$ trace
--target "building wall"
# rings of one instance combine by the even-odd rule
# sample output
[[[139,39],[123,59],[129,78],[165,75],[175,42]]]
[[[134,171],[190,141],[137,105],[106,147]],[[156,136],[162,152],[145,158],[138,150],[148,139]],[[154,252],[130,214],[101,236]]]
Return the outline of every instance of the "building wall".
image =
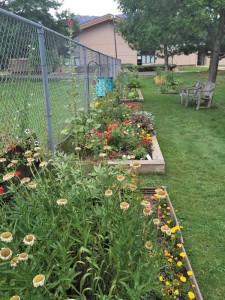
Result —
[[[115,43],[113,25],[112,21],[106,21],[106,22],[98,24],[88,28],[85,28],[79,35],[79,43],[80,43],[95,50],[100,52],[109,56],[116,57],[115,50]],[[116,37],[117,55],[118,59],[121,59],[122,64],[126,63],[130,63],[137,64],[137,51],[131,49],[121,36],[116,33]]]
[[[197,53],[191,53],[193,54],[185,55],[176,55],[172,58],[171,56],[169,59],[169,64],[184,65],[190,65],[197,66],[197,61],[198,57]],[[158,64],[164,64],[164,59],[162,58],[157,58],[155,63]]]

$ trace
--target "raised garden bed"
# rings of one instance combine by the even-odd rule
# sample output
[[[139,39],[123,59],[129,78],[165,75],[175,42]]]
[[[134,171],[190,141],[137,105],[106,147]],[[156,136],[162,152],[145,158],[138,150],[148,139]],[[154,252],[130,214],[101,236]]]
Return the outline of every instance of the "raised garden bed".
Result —
[[[144,98],[141,92],[141,90],[137,89],[137,92],[138,96],[134,98],[121,98],[119,99],[121,103],[122,102],[143,102],[144,100]]]
[[[158,143],[156,136],[152,136],[153,147],[152,158],[151,160],[125,160],[127,161],[119,160],[108,160],[108,165],[123,165],[129,168],[131,164],[135,162],[139,162],[142,166],[138,169],[140,174],[155,173],[164,173],[165,171],[165,162]]]
[[[185,276],[187,277],[188,271],[191,272],[191,276],[189,278],[191,282],[191,287],[194,293],[195,298],[189,298],[192,299],[199,300],[203,300],[203,298],[191,265],[189,258],[184,247],[184,242],[182,234],[180,230],[181,229],[178,229],[179,233],[179,240],[175,242],[177,243],[178,241],[179,245],[179,251],[185,253],[185,255],[183,258],[184,263],[184,267],[181,271],[185,272]],[[176,216],[175,211],[173,207],[170,199],[168,195],[167,188],[163,186],[160,187],[148,187],[142,188],[142,192],[146,200],[150,202],[152,206],[156,206],[157,205],[154,200],[153,202],[152,199],[153,199],[157,189],[161,189],[165,195],[165,200],[167,208],[167,212],[169,207],[169,211],[170,217],[174,223],[175,227],[179,228],[181,227]],[[161,224],[162,225],[158,225],[158,229],[161,233],[161,231],[160,227],[164,224],[167,224],[165,219],[162,218],[163,212],[158,209],[157,212],[160,223],[162,219],[163,220]],[[170,249],[171,249],[168,241],[166,244],[167,249]],[[165,289],[167,287],[165,283],[167,281],[166,280],[165,278],[165,282],[161,281],[165,285]],[[162,201],[160,201],[160,206],[162,206]],[[174,299],[184,299],[179,297]],[[164,269],[164,273],[166,274],[166,272]],[[170,250],[171,255],[172,251]],[[174,258],[172,255],[170,256]],[[163,276],[163,271],[162,274]],[[179,289],[179,284],[178,287]]]

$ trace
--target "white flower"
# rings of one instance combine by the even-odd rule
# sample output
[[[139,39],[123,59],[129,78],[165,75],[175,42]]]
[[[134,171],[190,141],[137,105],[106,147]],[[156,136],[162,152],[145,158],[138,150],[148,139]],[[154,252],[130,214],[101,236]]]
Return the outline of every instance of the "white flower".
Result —
[[[36,239],[34,235],[30,234],[30,235],[25,236],[23,240],[24,244],[27,245],[33,245],[35,241],[35,239]]]
[[[42,274],[38,274],[40,275],[36,275],[33,279],[33,283],[34,287],[43,286],[45,281],[45,276]]]
[[[11,233],[9,232],[3,232],[0,237],[1,241],[8,243],[12,241],[13,237]]]
[[[18,260],[21,261],[23,261],[28,260],[29,256],[27,253],[20,253],[18,256]]]
[[[11,300],[21,300],[21,299],[18,295],[14,295],[14,296],[9,299]]]
[[[59,199],[56,201],[59,206],[66,205],[67,203],[67,199]]]
[[[2,248],[0,251],[0,258],[3,260],[7,260],[11,258],[12,254],[12,253],[11,249],[7,248]]]
[[[24,132],[26,133],[24,134],[29,134],[30,133],[30,129],[26,129]]]

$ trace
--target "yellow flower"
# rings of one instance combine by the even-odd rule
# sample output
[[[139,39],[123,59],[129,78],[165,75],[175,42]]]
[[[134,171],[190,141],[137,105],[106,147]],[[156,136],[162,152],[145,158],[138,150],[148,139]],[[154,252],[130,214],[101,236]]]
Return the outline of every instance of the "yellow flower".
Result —
[[[189,291],[188,294],[189,299],[195,299],[195,294],[193,292]]]
[[[0,258],[3,260],[7,260],[11,258],[12,254],[12,253],[11,249],[7,248],[2,248],[0,251]]]
[[[161,282],[164,281],[164,280],[163,276],[160,276],[159,279]]]
[[[174,292],[174,295],[179,295],[179,290],[177,288]]]
[[[181,248],[182,246],[181,242],[180,244],[179,242],[177,245],[178,248]]]
[[[185,283],[187,280],[185,276],[184,278],[183,274],[180,278],[181,281]]]
[[[191,277],[193,274],[193,272],[191,271],[187,271],[187,275]]]
[[[105,191],[105,196],[108,197],[112,195],[113,193],[111,189],[109,189]]]
[[[180,266],[178,267],[182,266],[182,262],[180,261],[178,261],[177,264],[177,266]]]
[[[38,274],[40,275],[36,275],[33,279],[33,283],[34,287],[43,286],[45,281],[45,276],[42,274]]]
[[[34,235],[30,234],[26,236],[25,236],[23,240],[24,244],[27,245],[33,245],[35,241],[35,239],[36,239]]]
[[[59,206],[63,206],[67,204],[67,199],[59,199],[56,201]]]
[[[169,281],[167,281],[165,282],[166,286],[170,286],[171,285]]]
[[[120,204],[120,208],[123,210],[125,210],[129,208],[129,203],[125,202],[121,202]]]
[[[180,252],[180,256],[183,258],[187,256],[186,255],[184,252]]]
[[[172,263],[174,261],[172,260],[174,259],[170,258],[169,257],[168,262]]]
[[[1,241],[6,242],[4,243],[8,243],[12,241],[13,237],[11,233],[9,232],[3,232],[0,237]]]
[[[101,103],[102,102],[96,101],[95,103],[95,107],[98,107]]]

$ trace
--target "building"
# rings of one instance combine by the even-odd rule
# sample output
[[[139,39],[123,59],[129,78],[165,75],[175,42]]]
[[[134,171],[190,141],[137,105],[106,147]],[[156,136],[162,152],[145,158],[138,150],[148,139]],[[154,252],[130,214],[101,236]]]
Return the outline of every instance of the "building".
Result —
[[[122,36],[115,32],[114,27],[115,22],[122,21],[124,18],[110,14],[108,14],[103,16],[92,19],[86,22],[80,24],[81,31],[78,35],[78,42],[92,49],[116,58],[121,59],[122,64],[136,64],[138,63],[143,65],[153,63],[160,64],[164,64],[164,58],[159,58],[153,55],[144,55],[137,51],[132,49],[128,44],[123,38]],[[203,57],[197,53],[193,53],[188,55],[180,54],[182,55],[175,55],[169,58],[169,64],[184,65],[191,65],[195,66],[200,65],[209,65],[209,58],[205,56]]]

